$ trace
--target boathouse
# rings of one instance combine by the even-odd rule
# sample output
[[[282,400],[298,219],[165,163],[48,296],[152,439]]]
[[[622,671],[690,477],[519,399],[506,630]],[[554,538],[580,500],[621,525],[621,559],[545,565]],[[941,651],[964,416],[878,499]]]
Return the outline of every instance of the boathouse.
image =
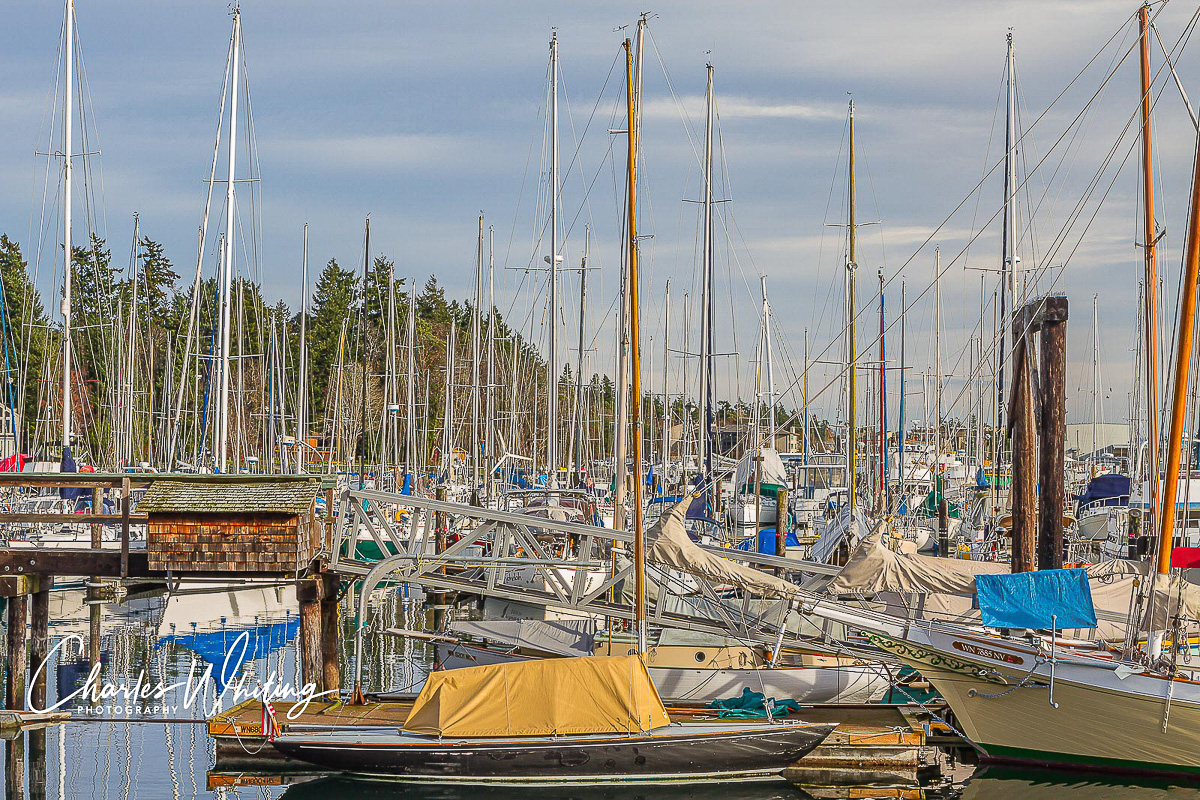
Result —
[[[159,480],[149,487],[138,505],[138,511],[147,515],[147,545],[149,569],[177,573],[222,571],[239,572],[287,572],[305,569],[321,548],[321,524],[316,515],[315,502],[321,487],[321,479],[308,476],[270,476],[269,480],[244,479],[240,476],[198,476],[184,480]]]

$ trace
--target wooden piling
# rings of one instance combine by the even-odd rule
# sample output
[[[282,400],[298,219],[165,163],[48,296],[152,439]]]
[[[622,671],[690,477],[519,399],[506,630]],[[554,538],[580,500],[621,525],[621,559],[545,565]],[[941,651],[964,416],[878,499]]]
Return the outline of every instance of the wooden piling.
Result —
[[[26,784],[25,767],[25,737],[19,734],[5,744],[5,768],[6,800],[22,800],[26,797],[25,788]]]
[[[5,696],[6,708],[12,710],[25,710],[26,674],[28,655],[26,636],[28,597],[24,592],[8,598],[7,637],[7,672],[5,684]]]
[[[47,729],[43,727],[29,730],[26,735],[28,739],[28,772],[29,800],[45,800],[47,796],[46,741],[47,735]]]
[[[1047,321],[1041,329],[1041,432],[1039,473],[1040,495],[1037,551],[1039,569],[1061,569],[1063,564],[1064,550],[1063,516],[1066,502],[1064,469],[1065,441],[1066,324],[1060,321]],[[1061,300],[1062,318],[1066,317],[1066,298],[1051,298],[1046,301]]]
[[[46,709],[48,667],[43,666],[48,654],[49,591],[53,584],[53,577],[47,577],[38,581],[37,591],[33,592],[31,606],[31,625],[30,662],[36,672],[30,691],[31,708],[40,711]]]
[[[297,598],[299,603],[300,623],[301,679],[303,684],[314,684],[318,691],[325,691],[323,686],[321,613],[318,580],[311,578],[305,578],[297,582]]]
[[[1036,502],[1035,429],[1028,360],[1026,335],[1021,335],[1014,349],[1014,371],[1010,412],[1010,423],[1012,438],[1012,481],[1010,491],[1012,517],[1011,572],[1016,573],[1035,569],[1035,520],[1034,511]]]
[[[322,587],[320,604],[321,628],[322,634],[321,638],[322,686],[323,691],[335,691],[340,689],[340,632],[338,598],[340,580],[336,574],[325,572],[320,576]]]

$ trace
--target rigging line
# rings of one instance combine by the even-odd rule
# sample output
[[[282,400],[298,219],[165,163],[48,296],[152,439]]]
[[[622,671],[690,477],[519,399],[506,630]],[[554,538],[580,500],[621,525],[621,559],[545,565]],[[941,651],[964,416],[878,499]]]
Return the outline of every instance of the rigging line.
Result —
[[[1070,228],[1082,213],[1083,204],[1085,204],[1099,184],[1099,179],[1107,169],[1112,160],[1119,148],[1121,141],[1123,141],[1126,133],[1131,125],[1134,118],[1138,113],[1136,110],[1132,116],[1127,120],[1125,128],[1120,135],[1104,160],[1096,177],[1090,182],[1089,187],[1085,195],[1076,206],[1076,208],[1069,217],[1065,230],[1069,230]],[[1102,205],[1103,200],[1111,189],[1112,184],[1110,183],[1109,188],[1101,199],[1101,203],[1097,205],[1096,210],[1093,214],[1087,226],[1084,230],[1071,253],[1072,256],[1080,245],[1091,223],[1099,212],[1099,210]],[[839,381],[841,377],[850,366],[848,365],[840,371],[835,380],[830,382],[825,386],[819,390],[818,395],[826,391]],[[932,285],[929,285],[924,288],[906,309],[910,308],[930,291]],[[954,264],[961,258],[963,251],[960,251],[939,274],[939,277],[947,272],[953,264]],[[997,211],[988,221],[985,225],[984,229],[999,215],[1000,211]],[[890,326],[888,326],[884,333],[896,324],[895,318]],[[1126,156],[1126,162],[1133,149],[1132,145]],[[1115,181],[1120,172],[1119,168],[1116,175],[1114,175],[1113,181]],[[1039,273],[1044,272],[1046,267],[1038,268]],[[977,238],[982,234],[982,230],[977,234],[972,238]],[[828,344],[822,353],[828,350]],[[1111,73],[1105,81],[1112,77]],[[908,260],[910,261],[916,256],[915,255]],[[1097,97],[1094,93],[1093,100]],[[1126,163],[1123,160],[1122,166]],[[1065,234],[1062,240],[1065,241]],[[1057,246],[1054,251],[1057,252]],[[1090,99],[1089,104],[1093,101]],[[1055,285],[1058,283],[1056,279]],[[944,221],[941,226],[944,226]]]
[[[929,243],[935,238],[954,216],[967,202],[974,193],[980,188],[977,184],[969,194],[960,201],[950,213],[930,234],[892,275],[885,281],[885,288],[890,285]],[[1063,134],[1059,136],[1055,143],[1034,168],[1034,172],[1037,172],[1066,136],[1068,131],[1072,129],[1078,120],[1096,100],[1103,89],[1116,73],[1115,69],[1107,74],[1098,89],[1090,97],[1084,107],[1075,117],[1071,124]],[[1030,128],[1026,130],[1014,145],[1019,144],[1046,116],[1054,106],[1063,96],[1068,89],[1064,89],[1041,114]],[[1092,57],[1081,71],[1072,79],[1067,88],[1079,80],[1083,73],[1099,56],[1103,50],[1092,56]],[[830,342],[824,346],[817,356],[818,359],[829,351],[835,342]],[[1115,40],[1121,30],[1117,30],[1102,47],[1107,48],[1108,44]],[[989,220],[984,227],[994,221],[1001,212],[1001,207]],[[999,161],[989,172],[985,179],[1001,165],[1004,161]],[[1132,51],[1132,46],[1125,53],[1121,60],[1122,64]],[[928,285],[918,298],[924,295],[930,289]],[[859,312],[858,317],[867,312],[865,309]],[[842,328],[843,332],[848,328],[848,324]],[[1018,186],[1015,190],[1019,191],[1022,186]],[[978,237],[978,233],[972,240]],[[1126,23],[1122,23],[1122,28]]]
[[[531,134],[525,163],[517,195],[517,202],[514,209],[512,227],[502,263],[506,264],[511,261],[511,255],[515,240],[515,232],[529,172],[532,159],[533,146],[537,139],[536,132]],[[545,105],[540,103],[535,118],[535,122],[541,119]],[[549,69],[547,66],[546,76],[548,80]]]
[[[993,109],[993,115],[986,148],[984,161],[982,167],[985,177],[987,173],[987,165],[991,159],[991,148],[993,144],[1001,97],[1004,90],[1005,69],[1001,69],[995,102]],[[982,198],[982,190],[976,193],[976,201],[972,216],[972,220],[969,230],[973,233],[978,217],[979,209]],[[969,247],[964,256],[964,261],[969,261]]]
[[[846,146],[849,125],[848,116],[844,122],[838,153],[834,163],[824,215],[819,229],[817,267],[819,271],[823,260],[826,230],[828,226],[829,212],[832,202],[834,191],[841,173],[841,159]],[[836,288],[835,284],[840,284],[840,273],[831,270],[839,279],[830,280],[820,315],[816,315],[817,296],[814,292],[812,307],[812,319],[819,320],[832,319],[830,308]]]
[[[587,135],[594,120],[620,56],[619,49],[614,57],[583,131],[582,135],[576,136],[574,124],[574,118],[570,108],[569,94],[566,89],[566,81],[562,74],[561,65],[559,71],[563,86],[563,92],[567,105],[567,119],[576,142],[576,149],[561,182],[565,184],[571,173],[572,166],[579,157],[583,142],[587,140]],[[590,203],[590,188],[598,176],[599,168],[590,185],[586,184],[580,161],[580,175],[581,185],[584,189],[584,199],[587,203],[588,219],[594,228],[594,216]],[[582,212],[582,205],[579,211],[568,226],[564,236],[564,243],[570,235],[579,216]],[[609,151],[611,154],[611,137],[609,137],[610,143]]]
[[[1069,263],[1082,244],[1088,232],[1095,221],[1104,203],[1136,148],[1138,143],[1135,138],[1126,153],[1101,197],[1070,252],[1064,260],[1063,264]],[[1053,292],[1064,274],[1065,268],[1038,267],[1039,275],[1051,271],[1055,272],[1051,286],[1047,293]],[[1068,224],[1072,225],[1082,214],[1082,207],[1078,212],[1071,215]],[[1114,147],[1114,151],[1125,138],[1125,130]],[[1094,187],[1087,192],[1089,197],[1094,191]],[[1102,169],[1107,169],[1107,165],[1111,162],[1111,157]],[[1052,257],[1047,261],[1053,261]]]
[[[681,98],[676,91],[663,57],[657,46],[656,40],[650,27],[648,24],[645,29],[649,35],[652,47],[664,76],[669,91],[684,124],[685,133],[688,137],[688,141],[693,151],[693,155],[697,163],[701,162],[702,158],[698,149],[693,133],[695,127],[687,113]]]
[[[1195,127],[1200,128],[1200,123],[1180,80],[1172,63],[1169,71]],[[1180,37],[1190,39],[1197,20],[1200,16],[1200,7]],[[1170,59],[1157,27],[1152,23],[1151,25],[1162,50],[1169,64]]]

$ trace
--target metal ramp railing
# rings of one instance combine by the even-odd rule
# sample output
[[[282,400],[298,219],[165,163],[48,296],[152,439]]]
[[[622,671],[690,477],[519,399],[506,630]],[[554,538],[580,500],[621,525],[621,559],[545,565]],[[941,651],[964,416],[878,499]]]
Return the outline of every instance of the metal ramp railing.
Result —
[[[331,546],[330,569],[339,573],[364,577],[363,598],[383,580],[408,582],[432,591],[476,594],[562,611],[632,620],[632,604],[623,598],[626,578],[632,584],[632,533],[516,512],[471,506],[415,496],[363,489],[342,492],[338,521]],[[647,621],[654,626],[680,628],[774,646],[799,645],[825,636],[822,628],[791,613],[788,601],[734,593],[701,577],[650,563],[646,573],[651,592]],[[780,565],[784,559],[722,548],[706,548],[751,565]],[[362,556],[360,543],[373,543],[384,557],[373,560]],[[359,603],[359,630],[362,626],[365,603]],[[823,565],[809,565],[817,571],[837,570]],[[547,506],[539,506],[536,511],[547,514]],[[439,535],[445,548],[438,553]]]

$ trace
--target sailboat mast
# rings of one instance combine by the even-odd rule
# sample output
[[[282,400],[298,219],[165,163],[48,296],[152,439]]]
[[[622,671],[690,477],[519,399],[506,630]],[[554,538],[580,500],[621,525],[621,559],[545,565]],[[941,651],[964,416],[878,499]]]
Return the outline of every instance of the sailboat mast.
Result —
[[[574,447],[573,459],[577,485],[582,485],[584,479],[583,450],[584,435],[583,431],[584,419],[583,411],[584,395],[583,375],[585,344],[585,319],[586,307],[587,265],[590,252],[590,227],[585,225],[585,242],[580,274],[580,298],[578,328],[578,337],[575,402]]]
[[[1098,294],[1093,294],[1093,312],[1092,316],[1093,330],[1093,375],[1092,398],[1092,477],[1096,476],[1096,464],[1099,447],[1098,442],[1099,394],[1100,380],[1098,319],[1097,306]]]
[[[547,458],[547,487],[554,487],[557,481],[558,457],[557,449],[558,391],[558,240],[559,171],[558,160],[558,46],[555,31],[550,41],[551,125],[550,213],[550,238],[549,275],[550,299],[548,316],[549,320],[549,362],[547,366]]]
[[[637,128],[635,122],[631,41],[627,38],[625,42],[627,74],[627,112],[629,117],[628,146],[628,212],[629,218],[628,261],[628,278],[630,318],[631,389],[632,401],[630,410],[631,416],[633,452],[633,506],[635,593],[634,616],[638,653],[643,656],[647,653],[645,552],[642,521],[642,439],[639,343],[640,330],[639,315],[638,247],[636,219],[636,184]]]
[[[480,480],[479,464],[481,451],[480,409],[481,311],[482,296],[483,252],[484,247],[483,228],[483,215],[478,216],[477,261],[475,279],[475,295],[473,304],[472,325],[472,456],[471,460],[472,476],[471,488],[473,492],[478,491]]]
[[[492,486],[492,472],[495,467],[496,455],[494,445],[495,411],[495,373],[494,369],[495,355],[495,325],[494,268],[494,226],[489,226],[488,236],[489,240],[489,276],[488,301],[489,305],[487,335],[487,380],[485,434],[485,451],[488,468],[488,476],[486,480],[486,496],[490,505]]]
[[[621,309],[618,322],[618,347],[616,393],[614,408],[614,489],[613,493],[614,527],[619,530],[626,528],[625,502],[627,477],[626,457],[628,450],[629,404],[629,309],[627,280],[628,268],[622,270],[620,296]],[[638,125],[640,104],[640,86],[646,17],[643,13],[637,24],[634,61],[633,111],[627,123],[631,129]]]
[[[1145,471],[1148,487],[1147,498],[1152,526],[1160,513],[1157,501],[1160,493],[1159,448],[1159,357],[1156,259],[1157,233],[1154,203],[1153,158],[1151,120],[1149,7],[1147,3],[1139,9],[1139,23],[1141,38],[1141,71],[1142,165],[1144,216],[1144,301],[1146,373],[1147,456]]]
[[[299,472],[304,472],[302,465],[306,457],[303,449],[306,444],[308,420],[308,385],[307,326],[308,304],[308,224],[305,223],[303,231],[302,266],[302,306],[300,319],[299,348],[298,406],[297,413],[297,467]]]
[[[848,138],[849,142],[848,215],[848,259],[846,267],[848,391],[847,404],[847,498],[850,520],[853,521],[855,508],[857,444],[856,437],[856,381],[857,365],[855,309],[855,280],[857,235],[854,130],[854,103],[852,99],[849,104]]]
[[[899,482],[898,493],[903,503],[906,487],[905,460],[906,420],[907,409],[906,404],[906,287],[903,280],[901,285],[900,316],[899,390],[898,415],[898,470]]]
[[[1015,254],[1015,218],[1016,168],[1015,149],[1016,145],[1015,120],[1015,59],[1012,29],[1007,32],[1007,93],[1006,116],[1003,224],[1000,302],[1000,319],[1001,331],[998,374],[997,397],[1004,397],[1005,336],[1009,335],[1009,305],[1015,306],[1015,273],[1017,261]],[[1004,408],[999,411],[1002,420],[1004,415]],[[1012,330],[1011,335],[1015,337],[1018,333]]]
[[[405,465],[406,473],[412,473],[417,458],[416,425],[416,403],[415,342],[416,332],[415,309],[415,278],[410,282],[409,297],[407,366],[406,395],[406,442]]]
[[[365,221],[364,256],[362,286],[362,294],[359,311],[358,340],[358,356],[361,362],[359,436],[358,440],[359,482],[359,489],[365,489],[366,465],[368,446],[366,430],[367,402],[367,380],[368,362],[365,331],[366,326],[369,270],[371,259],[369,217]]]
[[[1184,264],[1184,273],[1181,285],[1180,312],[1171,408],[1171,425],[1167,442],[1167,461],[1163,484],[1163,496],[1158,535],[1157,574],[1164,577],[1168,574],[1171,562],[1182,444],[1187,433],[1186,424],[1187,398],[1196,310],[1197,279],[1200,275],[1200,147],[1198,147],[1191,198]]]
[[[671,407],[668,392],[669,337],[670,317],[670,278],[666,282],[664,294],[664,324],[663,347],[662,384],[663,409],[661,421],[661,465],[663,486],[667,485],[668,470],[667,465],[670,455],[670,429]]]
[[[713,256],[714,250],[712,193],[714,106],[713,65],[706,64],[707,74],[703,190],[703,281],[700,380],[701,409],[700,414],[700,451],[705,477],[710,481],[714,481],[712,432],[713,424],[713,305],[714,269]],[[718,499],[714,494],[713,508],[715,512]]]
[[[886,328],[885,305],[885,282],[882,269],[878,269],[878,275],[880,294],[879,340],[879,454],[878,458],[879,472],[878,480],[880,495],[878,506],[881,511],[886,512],[888,501],[887,416],[886,393],[886,353],[885,338]]]
[[[940,256],[940,247],[935,247],[935,408],[935,461],[936,477],[940,478],[942,474],[942,418],[943,408],[941,346],[941,296],[940,281],[941,277]]]
[[[74,20],[74,0],[67,0],[64,30],[65,72],[63,148],[64,166],[63,238],[64,266],[64,278],[62,303],[63,327],[62,358],[63,377],[62,390],[62,444],[64,448],[70,447],[72,422],[71,391],[72,369],[71,326],[72,321],[71,306],[73,248],[72,241],[72,166],[74,69],[73,65],[75,25]]]
[[[221,268],[221,305],[220,310],[221,354],[217,420],[218,424],[217,467],[219,472],[226,473],[229,426],[230,354],[231,327],[230,323],[234,218],[236,145],[238,101],[240,38],[240,7],[234,6],[231,52],[230,111],[227,155],[226,216],[223,257]]]
[[[808,382],[809,360],[808,329],[804,328],[804,362],[802,379],[803,383],[802,394],[802,450],[803,454],[802,463],[807,466],[809,453],[810,418],[809,411],[809,389]],[[808,481],[808,473],[806,469],[804,477]]]

